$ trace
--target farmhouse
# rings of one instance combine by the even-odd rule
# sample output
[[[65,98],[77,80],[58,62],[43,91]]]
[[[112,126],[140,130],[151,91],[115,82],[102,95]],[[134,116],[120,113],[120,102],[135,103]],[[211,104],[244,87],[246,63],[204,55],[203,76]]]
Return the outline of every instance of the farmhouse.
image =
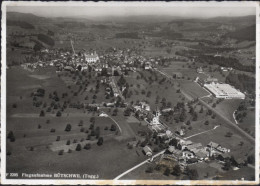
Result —
[[[245,99],[245,95],[238,90],[237,90],[228,84],[224,84],[216,83],[213,82],[209,84],[205,84],[204,87],[213,94],[216,98],[233,99]]]

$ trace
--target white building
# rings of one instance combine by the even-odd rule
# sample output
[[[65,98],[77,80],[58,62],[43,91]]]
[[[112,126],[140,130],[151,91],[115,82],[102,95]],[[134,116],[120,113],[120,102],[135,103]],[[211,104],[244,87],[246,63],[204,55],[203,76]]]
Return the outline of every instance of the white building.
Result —
[[[94,54],[92,53],[90,54],[84,54],[86,62],[89,63],[96,63],[99,59],[98,55],[95,53]]]
[[[212,93],[216,98],[233,99],[245,99],[245,94],[244,94],[230,85],[228,84],[222,84],[211,82],[213,83],[208,84],[204,84],[204,87]]]

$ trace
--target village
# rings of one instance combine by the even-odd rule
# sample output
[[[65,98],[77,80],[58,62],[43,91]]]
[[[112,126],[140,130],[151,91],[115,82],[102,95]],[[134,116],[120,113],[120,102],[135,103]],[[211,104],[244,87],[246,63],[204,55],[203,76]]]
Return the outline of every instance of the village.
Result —
[[[158,65],[158,60],[163,60],[161,59],[146,58],[133,53],[130,49],[126,50],[113,49],[110,53],[99,56],[95,51],[91,53],[84,52],[76,54],[72,42],[73,54],[69,52],[60,52],[46,49],[41,51],[41,54],[46,55],[52,59],[48,62],[39,61],[34,63],[25,63],[21,65],[24,69],[32,70],[39,68],[43,68],[47,66],[56,67],[56,73],[59,74],[65,71],[73,72],[80,71],[82,72],[87,71],[94,71],[97,77],[100,76],[102,77],[100,82],[106,85],[105,93],[108,97],[111,95],[117,99],[113,102],[94,103],[81,105],[91,111],[98,111],[103,108],[111,108],[118,107],[125,108],[125,116],[132,115],[147,123],[147,127],[153,135],[150,139],[144,139],[144,141],[132,141],[128,142],[128,148],[142,148],[143,153],[149,158],[149,162],[158,161],[165,159],[178,163],[182,171],[184,171],[188,165],[215,160],[224,167],[224,169],[229,170],[231,165],[235,167],[247,166],[247,160],[241,159],[234,159],[234,157],[230,155],[230,150],[212,141],[205,146],[200,143],[193,142],[186,137],[182,137],[185,135],[185,130],[181,129],[176,131],[171,131],[165,122],[160,119],[161,113],[166,114],[170,112],[174,112],[174,108],[167,107],[160,110],[157,108],[153,111],[150,106],[144,101],[133,103],[126,103],[123,93],[126,88],[127,87],[121,86],[115,81],[115,76],[127,76],[130,71],[134,72],[142,70],[155,71]],[[239,92],[239,91],[234,94],[242,94],[242,97],[235,97],[233,92],[233,97],[218,96],[215,89],[208,87],[213,86],[217,79],[208,77],[204,82],[212,84],[205,84],[197,77],[194,81],[203,87],[204,86],[213,95],[217,98],[235,98],[244,99],[244,94]],[[163,145],[164,143],[160,160],[154,160],[154,154],[158,152],[158,149],[153,149],[148,145],[152,142],[154,142],[158,137]],[[74,144],[57,147],[52,150],[67,152],[76,147]],[[99,115],[101,117],[109,117],[105,112],[101,111]],[[80,105],[70,104],[70,107],[78,108]],[[203,73],[201,66],[197,71],[198,74]],[[117,102],[118,98],[122,102],[119,106]],[[232,165],[228,164],[232,159]],[[227,69],[223,68],[224,72]],[[215,126],[214,129],[218,127],[220,126]]]

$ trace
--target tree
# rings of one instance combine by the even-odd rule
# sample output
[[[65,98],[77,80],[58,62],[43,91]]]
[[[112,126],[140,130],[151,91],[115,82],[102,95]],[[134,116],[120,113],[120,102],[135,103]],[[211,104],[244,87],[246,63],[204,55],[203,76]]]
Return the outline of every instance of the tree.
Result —
[[[40,117],[44,117],[45,116],[45,112],[42,110],[41,109],[40,116]]]
[[[67,140],[66,145],[70,145],[70,140]]]
[[[172,174],[176,176],[180,176],[181,174],[181,169],[179,165],[178,164],[173,167],[173,171]]]
[[[60,150],[58,154],[59,155],[63,155],[64,151],[65,150]]]
[[[100,146],[103,144],[103,137],[99,137],[98,140],[97,145]]]
[[[145,172],[148,173],[152,173],[153,172],[153,168],[154,167],[150,166],[146,168]]]
[[[110,130],[112,131],[116,131],[116,126],[113,124],[112,123]]]
[[[94,124],[95,122],[95,117],[91,117],[90,120],[90,122]]]
[[[196,169],[191,169],[187,168],[187,174],[190,180],[196,180],[198,177],[198,173]]]
[[[209,125],[209,121],[207,119],[204,123],[205,125]]]
[[[76,151],[81,151],[81,144],[77,144]]]
[[[58,117],[60,117],[62,115],[60,111],[58,111],[56,115]]]
[[[8,140],[9,138],[11,142],[14,142],[15,141],[15,137],[12,131],[10,131],[7,136]]]
[[[17,104],[15,102],[12,107],[15,108],[17,108]]]
[[[250,164],[254,164],[255,162],[255,157],[252,153],[252,155],[249,155],[247,158],[248,163]]]
[[[72,128],[70,124],[67,124],[65,130],[66,131],[68,132],[71,131],[71,127]]]
[[[39,43],[38,42],[34,45],[33,50],[36,52],[41,50],[43,46]]]
[[[229,161],[227,161],[224,165],[223,169],[227,171],[231,168],[231,162]]]
[[[170,169],[167,167],[164,172],[164,175],[169,176],[170,174]]]
[[[232,137],[233,133],[229,132],[227,132],[225,136],[228,137]]]
[[[89,150],[91,148],[91,144],[89,144],[87,143],[84,147],[84,149]]]
[[[60,141],[60,136],[57,136],[56,141]]]

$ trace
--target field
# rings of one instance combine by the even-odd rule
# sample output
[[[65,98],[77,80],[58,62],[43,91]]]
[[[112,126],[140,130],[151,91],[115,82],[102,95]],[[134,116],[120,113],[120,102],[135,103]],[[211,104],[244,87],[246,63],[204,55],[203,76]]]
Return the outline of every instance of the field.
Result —
[[[147,158],[140,152],[137,154],[135,150],[129,150],[126,145],[119,142],[115,140],[111,139],[104,142],[103,146],[92,145],[91,149],[87,150],[83,149],[80,151],[74,151],[71,153],[65,153],[59,156],[57,152],[53,152],[47,149],[43,149],[39,151],[27,151],[23,149],[18,151],[18,148],[16,153],[20,153],[19,158],[14,158],[15,155],[7,156],[7,172],[13,172],[14,170],[18,173],[47,173],[73,173],[73,174],[77,173],[81,174],[98,175],[100,179],[113,179],[121,173],[137,164]]]
[[[220,103],[216,105],[215,109],[220,113],[230,120],[231,121],[235,123],[233,116],[234,111],[238,108],[239,104],[243,101],[242,100],[236,99],[231,99],[229,100],[224,100],[220,102]],[[216,102],[217,98],[216,100],[215,98],[213,102]]]
[[[239,122],[238,126],[242,128],[243,130],[247,131],[253,136],[255,136],[256,127],[255,116],[255,109],[251,110],[253,111],[249,110],[246,111],[247,115],[243,120],[243,122]]]
[[[134,118],[123,116],[123,110],[119,109],[117,116],[113,117],[114,121],[109,117],[98,117],[96,113],[90,113],[80,109],[67,108],[62,113],[61,117],[56,117],[56,111],[48,112],[42,117],[39,116],[40,111],[47,108],[32,106],[32,100],[31,93],[35,91],[39,88],[43,88],[47,91],[42,99],[48,106],[51,101],[47,96],[55,91],[60,95],[68,90],[67,86],[63,80],[57,76],[53,69],[43,69],[32,72],[26,71],[19,67],[13,67],[7,71],[7,79],[8,83],[7,92],[7,132],[12,131],[15,137],[15,141],[11,142],[7,139],[7,151],[11,153],[7,158],[7,172],[11,172],[15,169],[19,173],[23,172],[30,173],[34,172],[43,173],[47,171],[50,173],[77,173],[98,174],[101,179],[112,179],[124,171],[143,160],[145,157],[141,152],[137,153],[140,149],[132,150],[127,148],[128,141],[133,139],[138,134],[132,130],[136,128],[130,125],[136,125],[140,122]],[[100,127],[100,136],[104,138],[104,144],[101,146],[96,145],[97,141],[93,135],[90,140],[87,138],[90,133],[91,117],[95,118],[94,128]],[[73,151],[77,143],[84,144],[89,143],[93,145],[90,150]],[[66,153],[67,147],[65,147],[64,155],[58,155],[60,149],[65,146],[68,139],[71,143],[69,148],[73,150],[72,153]],[[111,125],[117,123],[122,129],[122,134],[115,131],[110,130]],[[67,124],[71,124],[71,129],[69,132],[65,131]],[[124,161],[126,158],[128,162],[120,165],[114,162]],[[104,109],[104,111],[110,115],[109,109]],[[76,96],[70,95],[71,102]],[[108,156],[96,156],[101,153]],[[61,101],[66,101],[67,98],[61,98]],[[96,102],[101,102],[99,97]],[[106,168],[99,169],[104,166],[108,167]],[[51,132],[52,128],[56,130]],[[16,104],[16,108],[12,105]]]
[[[209,95],[210,93],[208,92],[199,85],[196,83],[192,81],[182,80],[180,80],[179,83],[180,83],[180,87],[183,91],[194,99]]]
[[[157,74],[158,81],[154,81],[154,80],[150,83],[141,78],[139,79],[136,77],[141,75],[137,72],[135,72],[124,78],[129,85],[130,85],[129,92],[130,90],[133,94],[129,99],[127,96],[126,100],[129,102],[133,101],[134,103],[139,100],[140,101],[147,101],[153,111],[154,110],[161,105],[158,103],[160,103],[163,98],[167,99],[165,103],[170,102],[172,106],[176,104],[179,100],[183,98],[181,94],[176,92],[177,89],[175,89],[172,83],[166,80],[160,83],[159,81],[165,77],[161,76],[163,75]],[[149,76],[154,78],[154,76],[151,72],[147,71],[142,71],[142,73],[148,80]],[[151,92],[150,96],[146,96],[148,92]],[[157,104],[156,102],[156,98],[159,98]]]

